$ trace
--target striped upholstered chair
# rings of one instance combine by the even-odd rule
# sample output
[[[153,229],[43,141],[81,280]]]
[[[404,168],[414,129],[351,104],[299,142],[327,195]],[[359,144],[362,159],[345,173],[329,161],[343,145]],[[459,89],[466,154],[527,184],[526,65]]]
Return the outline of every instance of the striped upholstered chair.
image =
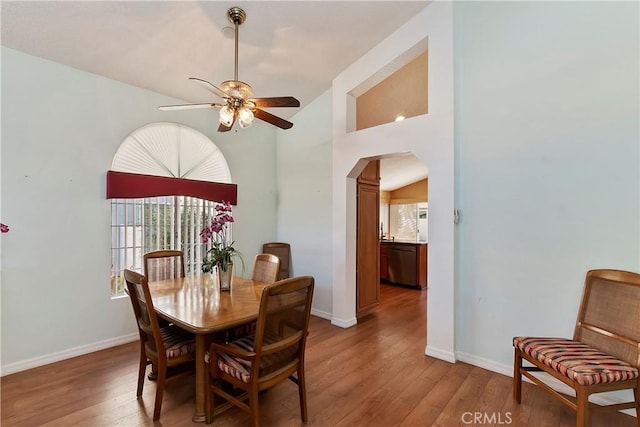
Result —
[[[214,413],[214,395],[223,399],[249,413],[251,427],[259,426],[259,411],[258,398],[260,392],[289,379],[298,385],[302,422],[307,422],[307,410],[304,368],[305,350],[314,285],[314,278],[310,276],[302,276],[282,280],[266,286],[262,292],[259,313],[255,333],[226,344],[213,342],[204,360],[209,366],[206,378],[207,393],[206,408],[207,423],[212,422]],[[242,394],[230,393],[228,385],[245,392]]]
[[[587,273],[584,290],[573,339],[538,337],[514,337],[513,342],[515,350],[513,391],[516,402],[521,403],[522,375],[541,387],[577,413],[575,424],[579,427],[589,426],[589,410],[617,410],[635,408],[640,427],[640,274],[616,270],[592,270]],[[591,394],[624,389],[633,389],[634,401],[612,405],[597,406],[588,402]],[[561,381],[575,390],[576,398],[571,398],[558,392],[545,383],[542,377],[532,375],[530,371],[542,371]],[[527,361],[531,366],[523,366],[523,360]]]
[[[160,326],[154,307],[146,278],[142,275],[130,270],[125,270],[124,274],[128,293],[132,303],[140,337],[140,353],[137,398],[141,398],[143,389],[146,366],[151,364],[153,371],[157,373],[156,384],[156,391],[153,420],[159,420],[162,404],[163,394],[165,385],[190,375],[195,371],[195,336],[173,325]]]

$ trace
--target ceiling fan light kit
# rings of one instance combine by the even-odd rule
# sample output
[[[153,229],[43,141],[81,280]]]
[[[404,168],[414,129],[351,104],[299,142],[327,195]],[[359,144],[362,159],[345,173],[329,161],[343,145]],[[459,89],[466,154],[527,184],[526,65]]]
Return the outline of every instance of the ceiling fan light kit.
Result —
[[[238,121],[239,125],[243,128],[248,127],[250,126],[254,118],[254,114],[253,113],[250,109],[246,107],[241,107],[238,113]]]
[[[233,124],[234,116],[234,110],[228,106],[225,106],[220,109],[219,116],[219,123],[224,125],[225,126],[229,127]]]
[[[220,108],[218,132],[226,132],[231,130],[236,121],[242,129],[250,126],[255,117],[283,129],[290,129],[294,124],[261,109],[263,108],[286,107],[299,107],[301,103],[293,96],[261,98],[253,98],[253,88],[248,84],[238,80],[238,28],[246,19],[246,13],[240,7],[232,7],[227,12],[227,18],[234,26],[235,37],[234,78],[223,82],[218,87],[208,81],[193,77],[188,78],[200,83],[203,87],[224,100],[223,104],[216,103],[204,104],[191,104],[160,106],[160,110],[173,110],[207,108]]]

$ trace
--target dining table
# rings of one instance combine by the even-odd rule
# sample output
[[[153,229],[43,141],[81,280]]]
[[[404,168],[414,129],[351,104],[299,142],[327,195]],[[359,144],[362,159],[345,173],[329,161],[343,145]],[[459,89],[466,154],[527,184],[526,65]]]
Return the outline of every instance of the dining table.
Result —
[[[158,316],[195,335],[195,411],[193,422],[205,422],[206,392],[205,376],[208,375],[205,360],[205,355],[211,341],[224,331],[237,326],[249,323],[257,319],[262,291],[267,284],[249,279],[233,276],[230,291],[221,291],[216,275],[204,274],[158,281],[148,282],[154,308]]]

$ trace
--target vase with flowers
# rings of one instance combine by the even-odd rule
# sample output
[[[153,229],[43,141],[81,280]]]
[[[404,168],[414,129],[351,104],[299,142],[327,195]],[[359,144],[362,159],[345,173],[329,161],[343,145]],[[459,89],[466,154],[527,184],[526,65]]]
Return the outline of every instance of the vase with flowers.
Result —
[[[230,290],[231,279],[233,270],[233,266],[232,257],[238,257],[241,261],[244,272],[244,259],[241,253],[233,247],[234,242],[229,240],[229,224],[234,222],[232,215],[232,205],[228,202],[223,202],[216,205],[215,209],[216,213],[210,224],[202,229],[200,233],[203,245],[211,242],[211,246],[203,260],[202,267],[202,271],[206,273],[213,273],[215,267],[217,271],[220,287],[221,290]]]

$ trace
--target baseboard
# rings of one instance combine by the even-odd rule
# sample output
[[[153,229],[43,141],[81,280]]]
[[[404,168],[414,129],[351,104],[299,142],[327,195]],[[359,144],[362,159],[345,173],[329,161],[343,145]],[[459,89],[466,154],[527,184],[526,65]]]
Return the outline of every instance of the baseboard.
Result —
[[[331,313],[315,309],[312,308],[311,311],[311,315],[313,315],[317,317],[319,317],[326,320],[330,320],[332,319],[332,315]]]
[[[56,362],[102,350],[123,344],[139,340],[139,333],[133,333],[120,337],[106,340],[53,353],[0,366],[0,377],[4,376]],[[312,309],[311,314],[327,320],[332,320],[330,313]],[[346,328],[354,325],[343,326],[337,325]]]
[[[425,355],[436,358],[446,361],[450,363],[456,363],[456,355],[452,352],[436,348],[432,346],[427,346],[425,349]]]
[[[357,320],[355,317],[350,319],[340,319],[333,317],[331,317],[331,324],[342,328],[348,328],[356,325],[357,324]]]
[[[474,366],[480,367],[487,370],[501,374],[506,376],[513,377],[513,366],[509,365],[502,364],[489,359],[484,358],[471,354],[464,352],[456,352],[457,359],[462,362],[470,364]]]
[[[69,349],[59,352],[49,354],[1,366],[0,371],[0,376],[4,376],[37,367],[79,356],[135,341],[139,340],[139,335],[137,332],[131,334],[94,343]]]
[[[463,352],[457,352],[456,355],[459,361],[513,378],[513,366],[503,364],[471,354]],[[625,391],[599,393],[590,397],[590,401],[599,405],[609,405],[633,401],[634,398],[631,390],[623,390]],[[544,378],[544,382],[556,391],[571,396],[575,396],[574,390],[562,382],[544,372],[534,373],[537,377]],[[632,416],[637,417],[636,411],[632,409],[619,411]],[[533,383],[529,379],[523,376],[523,381]],[[627,394],[628,391],[628,396],[622,396],[622,394]]]

